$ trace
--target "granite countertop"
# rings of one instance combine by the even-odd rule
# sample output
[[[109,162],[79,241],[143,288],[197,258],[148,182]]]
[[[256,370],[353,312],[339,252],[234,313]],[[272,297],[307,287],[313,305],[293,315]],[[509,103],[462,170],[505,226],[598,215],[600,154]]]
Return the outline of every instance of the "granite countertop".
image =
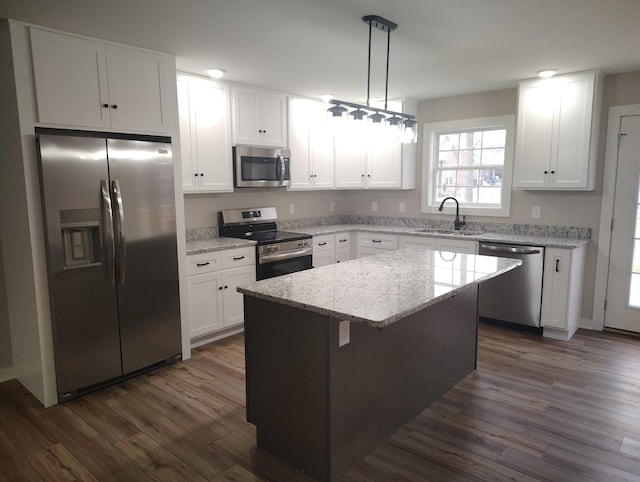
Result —
[[[308,226],[290,229],[293,231],[316,236],[341,232],[354,231],[408,235],[422,237],[437,237],[455,239],[463,239],[473,241],[482,241],[508,243],[522,245],[530,245],[547,247],[576,248],[588,243],[589,239],[582,239],[567,237],[543,236],[485,232],[474,232],[474,234],[463,234],[439,232],[435,228],[429,233],[419,231],[429,228],[414,226],[389,226],[366,224],[335,224],[333,225],[326,225]],[[462,229],[461,233],[466,232]]]
[[[263,280],[238,287],[238,291],[246,295],[280,303],[373,327],[384,327],[453,295],[464,288],[508,271],[520,265],[520,260],[495,257],[436,251],[423,248],[407,248]]]
[[[199,254],[217,251],[250,246],[254,246],[258,244],[254,241],[236,238],[220,237],[211,237],[203,239],[199,239],[187,241],[186,246],[186,254],[189,255]]]

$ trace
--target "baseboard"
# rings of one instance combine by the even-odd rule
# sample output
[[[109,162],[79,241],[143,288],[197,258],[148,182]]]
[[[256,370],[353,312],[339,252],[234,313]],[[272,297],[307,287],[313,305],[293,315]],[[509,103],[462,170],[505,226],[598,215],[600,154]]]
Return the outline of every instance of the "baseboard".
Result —
[[[191,349],[213,342],[244,331],[244,323],[237,326],[228,328],[228,329],[195,338],[191,339]]]
[[[3,368],[0,368],[0,383],[11,380],[15,378],[15,372],[13,366],[9,367]]]
[[[584,318],[579,321],[578,328],[581,329],[596,331],[602,331],[602,327],[601,326],[595,327],[596,323],[594,320],[586,319],[585,320]]]

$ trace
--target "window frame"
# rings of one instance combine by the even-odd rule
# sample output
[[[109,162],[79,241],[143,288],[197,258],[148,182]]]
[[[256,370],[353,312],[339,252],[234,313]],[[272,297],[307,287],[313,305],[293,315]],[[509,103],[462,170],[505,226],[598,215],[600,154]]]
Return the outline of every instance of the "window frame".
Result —
[[[438,146],[436,140],[438,135],[445,133],[458,132],[467,132],[471,130],[487,130],[499,128],[506,129],[505,153],[501,191],[501,205],[493,207],[460,202],[460,214],[483,216],[509,217],[510,213],[515,135],[515,115],[509,115],[464,119],[424,124],[422,171],[422,186],[421,213],[438,213],[439,202],[435,200],[434,183],[434,174],[438,157],[437,152]],[[443,212],[449,214],[455,214],[455,203],[445,205]]]

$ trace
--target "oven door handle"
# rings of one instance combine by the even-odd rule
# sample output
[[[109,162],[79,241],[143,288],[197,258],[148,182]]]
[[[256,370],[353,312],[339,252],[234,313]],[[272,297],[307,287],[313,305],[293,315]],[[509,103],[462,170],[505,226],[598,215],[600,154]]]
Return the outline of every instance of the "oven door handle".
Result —
[[[304,248],[298,250],[282,252],[281,253],[265,254],[259,255],[259,264],[265,264],[288,259],[312,255],[313,249],[311,248]]]

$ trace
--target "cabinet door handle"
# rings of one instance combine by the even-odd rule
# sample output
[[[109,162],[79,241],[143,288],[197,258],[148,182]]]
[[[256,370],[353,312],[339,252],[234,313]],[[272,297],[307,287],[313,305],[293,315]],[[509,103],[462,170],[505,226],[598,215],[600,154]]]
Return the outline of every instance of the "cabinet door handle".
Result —
[[[226,285],[225,284],[224,289],[228,289],[228,285]]]
[[[209,265],[211,263],[209,262],[203,262],[201,263],[197,263],[196,266],[200,267]]]
[[[555,174],[555,170],[551,170],[550,172],[551,174]]]
[[[102,105],[103,108],[108,108],[109,106],[109,104],[105,103],[103,104]]]
[[[318,243],[318,246],[323,246],[327,245],[327,242],[321,242],[323,243]]]
[[[221,290],[219,291],[223,290],[223,288],[221,285],[219,288],[218,286],[218,290]]]
[[[244,254],[243,256],[239,256],[233,257],[233,259],[234,261],[241,260],[245,258]]]
[[[559,267],[560,259],[556,259],[555,262],[555,271],[558,272],[559,272]]]
[[[117,104],[113,104],[112,107],[112,109],[116,110],[118,109],[118,105]]]
[[[338,242],[341,243],[345,242],[348,240],[346,239],[339,239]]]
[[[378,239],[373,239],[372,242],[375,243],[380,243],[383,241]]]
[[[548,171],[546,170],[545,169],[544,174],[548,174]]]

